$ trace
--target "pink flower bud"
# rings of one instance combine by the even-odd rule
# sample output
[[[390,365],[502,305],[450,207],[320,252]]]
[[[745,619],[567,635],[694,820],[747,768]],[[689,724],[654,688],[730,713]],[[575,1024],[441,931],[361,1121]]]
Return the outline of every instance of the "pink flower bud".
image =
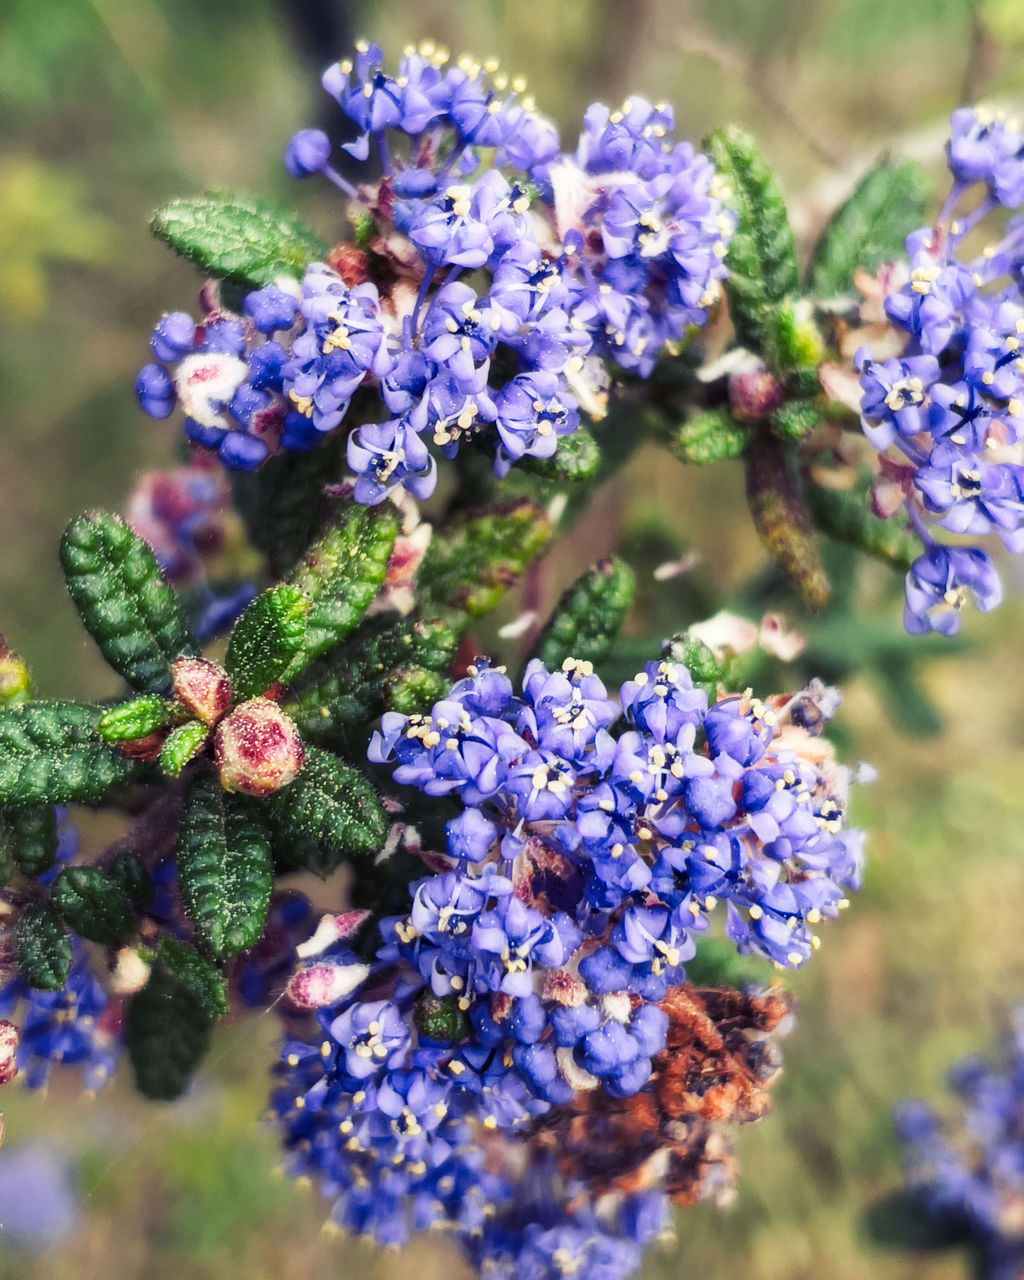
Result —
[[[214,742],[214,753],[222,787],[228,791],[235,791],[254,796],[266,796],[291,783],[301,769],[304,759],[304,747],[295,724],[272,700],[258,696],[239,706],[221,722],[217,729]]]
[[[729,377],[729,398],[733,414],[738,420],[753,422],[766,420],[780,407],[783,397],[782,387],[770,371],[758,361],[754,366],[739,369]]]
[[[284,994],[298,1009],[309,1010],[331,1006],[350,994],[366,980],[370,972],[369,966],[360,963],[346,964],[340,961],[324,960],[298,970],[291,976]]]
[[[177,698],[191,714],[204,723],[213,726],[225,713],[231,704],[231,687],[229,679],[221,667],[206,659],[182,656],[172,663],[172,672],[174,692]]]
[[[353,909],[337,915],[323,915],[316,930],[312,936],[296,948],[296,952],[301,959],[308,959],[319,954],[338,941],[346,940],[355,934],[372,912],[365,909]]]
[[[20,1032],[17,1026],[6,1020],[0,1020],[0,1085],[7,1084],[16,1076],[18,1069],[16,1056],[20,1038]]]

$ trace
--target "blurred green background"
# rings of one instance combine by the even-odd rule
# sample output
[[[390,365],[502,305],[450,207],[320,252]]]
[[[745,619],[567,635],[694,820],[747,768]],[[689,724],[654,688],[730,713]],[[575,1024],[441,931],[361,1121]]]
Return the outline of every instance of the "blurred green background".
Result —
[[[43,695],[111,692],[61,590],[54,548],[67,517],[88,505],[119,506],[140,469],[170,463],[178,431],[139,414],[130,387],[158,313],[193,305],[198,280],[145,232],[150,210],[170,197],[216,187],[267,193],[295,204],[329,237],[341,214],[327,186],[289,184],[279,160],[293,130],[329,118],[317,74],[360,34],[377,40],[393,58],[408,41],[429,37],[525,73],[539,105],[572,139],[586,104],[635,92],[675,104],[679,136],[695,138],[732,119],[755,131],[794,202],[794,223],[804,241],[843,196],[853,176],[887,144],[930,161],[938,183],[947,113],[969,96],[1024,101],[1024,3],[1012,0],[532,0],[404,0],[346,5],[308,0],[5,0],[0,7],[0,379],[0,631],[30,659]],[[677,1244],[650,1259],[645,1275],[770,1280],[960,1277],[960,1260],[880,1252],[865,1238],[859,1218],[867,1202],[899,1181],[888,1108],[904,1094],[939,1095],[945,1065],[996,1038],[1001,1011],[1024,995],[1024,820],[1020,571],[1007,565],[1013,602],[991,618],[969,620],[972,652],[930,664],[926,680],[947,728],[926,742],[899,732],[867,679],[848,688],[843,720],[852,756],[872,760],[881,779],[857,799],[856,819],[871,831],[868,884],[795,986],[802,1006],[773,1116],[742,1136],[739,1200],[726,1214],[705,1206],[679,1216]],[[212,1061],[188,1099],[169,1109],[134,1100],[123,1079],[90,1104],[57,1079],[47,1100],[8,1090],[3,1100],[10,1145],[41,1136],[72,1152],[84,1205],[75,1234],[37,1258],[0,1246],[2,1280],[179,1280],[305,1280],[358,1270],[369,1280],[404,1276],[412,1259],[322,1236],[317,1195],[274,1175],[275,1136],[258,1124],[278,1028],[270,1014],[219,1032]],[[666,554],[699,547],[706,579],[737,583],[759,562],[733,468],[687,471],[661,455],[641,453],[628,468],[629,486],[603,493],[551,575],[551,592],[613,544],[655,540]],[[646,587],[634,629],[680,623],[670,582]],[[439,1243],[414,1251],[420,1280],[458,1271]]]

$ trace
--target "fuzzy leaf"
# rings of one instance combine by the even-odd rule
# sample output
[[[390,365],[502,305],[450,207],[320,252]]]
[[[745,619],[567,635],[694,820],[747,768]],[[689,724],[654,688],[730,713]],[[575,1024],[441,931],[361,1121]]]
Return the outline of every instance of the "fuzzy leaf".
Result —
[[[193,994],[159,961],[152,969],[148,983],[129,1003],[126,1020],[126,1040],[137,1087],[144,1096],[156,1100],[173,1100],[183,1093],[209,1045],[211,1020]]]
[[[195,925],[200,945],[216,958],[221,959],[252,947],[261,935],[271,893],[273,874],[270,847],[265,829],[253,806],[245,803],[241,797],[226,796],[212,775],[200,775],[190,784],[175,846],[183,905]]]
[[[195,652],[195,645],[179,612],[171,587],[164,581],[151,548],[116,515],[92,511],[76,518],[68,525],[61,543],[61,561],[68,590],[85,626],[98,645],[106,661],[133,687],[144,692],[168,693],[171,685],[170,664],[179,654]]]
[[[229,1011],[226,983],[220,970],[192,946],[166,933],[161,938],[158,951],[158,960],[192,996],[211,1020],[217,1020]]]
[[[597,474],[602,462],[601,449],[592,433],[581,425],[572,433],[560,438],[554,455],[548,459],[538,459],[528,455],[519,462],[519,469],[548,480],[573,482],[591,479]]]
[[[105,793],[134,772],[135,764],[125,758],[117,749],[98,740],[95,730],[99,712],[97,708],[69,702],[34,702],[0,710],[0,806],[32,806],[100,799]]]
[[[133,906],[143,911],[151,905],[154,895],[154,886],[144,863],[138,855],[127,852],[121,852],[113,859],[108,872],[110,879],[119,886]]]
[[[838,208],[824,229],[814,250],[809,273],[809,292],[816,297],[831,298],[852,292],[854,271],[859,267],[871,272],[883,262],[903,257],[905,236],[923,223],[932,187],[920,165],[911,159],[887,156],[881,159],[861,180],[845,203]]]
[[[634,595],[636,583],[632,569],[622,559],[604,559],[580,577],[561,597],[544,629],[538,637],[530,656],[540,658],[549,671],[556,671],[568,657],[599,662],[609,653]]]
[[[388,510],[374,510],[351,503],[321,540],[311,547],[291,577],[291,584],[305,594],[311,602],[306,621],[306,639],[300,664],[304,665],[343,640],[359,622],[384,583],[388,563],[398,530],[397,518]]]
[[[267,201],[250,198],[210,195],[175,200],[154,213],[149,226],[156,237],[212,275],[254,288],[272,284],[284,275],[298,281],[310,263],[325,257],[328,246],[295,215]]]
[[[135,920],[130,901],[121,886],[95,866],[68,866],[61,871],[54,884],[52,892],[53,905],[73,931],[83,937],[106,946],[117,946],[135,930]]]
[[[785,402],[776,410],[771,419],[771,431],[780,439],[787,442],[798,443],[816,427],[820,419],[820,412],[814,400],[797,399]]]
[[[17,869],[30,878],[35,878],[46,872],[53,864],[57,846],[57,828],[56,817],[52,806],[44,805],[39,807],[6,810],[0,816],[0,829]]]
[[[807,502],[816,524],[832,537],[861,549],[906,572],[923,550],[922,542],[899,518],[885,519],[874,514],[871,508],[872,475],[866,468],[859,474],[853,487],[843,490],[830,489],[811,483],[806,486]]]
[[[197,720],[189,720],[173,729],[164,741],[159,758],[160,766],[164,773],[172,777],[178,777],[184,768],[204,746],[210,731],[208,726]]]
[[[21,976],[33,988],[47,990],[59,990],[67,980],[72,958],[72,945],[70,937],[55,910],[47,903],[38,902],[27,905],[18,921],[15,932],[15,951]]]
[[[372,786],[361,774],[333,755],[314,747],[308,747],[302,771],[292,784],[271,798],[267,807],[276,828],[275,852],[288,863],[325,876],[344,860],[352,858],[367,858],[377,853],[385,842],[389,825],[387,816]]]
[[[754,140],[741,129],[731,126],[713,133],[705,145],[720,175],[732,190],[725,202],[737,215],[737,224],[725,260],[730,273],[724,282],[731,316],[740,344],[763,354],[769,364],[777,368],[777,329],[780,304],[797,289],[798,277],[794,239],[782,195]]]
[[[524,498],[485,509],[461,513],[434,534],[419,572],[420,608],[424,616],[436,615],[461,632],[467,628],[471,620],[489,613],[530,562],[549,546],[553,531],[545,512],[536,504]]]
[[[232,684],[233,701],[238,703],[264,693],[284,674],[303,648],[306,632],[306,616],[310,603],[298,587],[282,584],[265,592],[252,601],[235,625],[230,637],[224,666]]]
[[[173,708],[160,696],[151,693],[107,709],[100,716],[97,726],[98,735],[106,742],[117,743],[145,737],[163,725],[173,713]]]
[[[810,519],[787,453],[781,444],[769,436],[760,434],[754,437],[746,456],[746,477],[747,499],[752,518],[763,543],[801,595],[808,608],[821,608],[829,600],[831,588],[821,560]]]
[[[739,457],[751,439],[751,427],[738,423],[725,408],[695,412],[679,429],[672,441],[673,452],[685,463],[703,465]]]

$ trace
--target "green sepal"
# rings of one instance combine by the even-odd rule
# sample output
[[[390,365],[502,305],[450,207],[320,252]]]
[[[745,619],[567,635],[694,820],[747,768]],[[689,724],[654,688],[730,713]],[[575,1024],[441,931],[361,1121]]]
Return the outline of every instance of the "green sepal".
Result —
[[[467,1039],[471,1032],[471,1026],[465,1012],[459,1008],[458,997],[454,996],[437,997],[428,989],[418,999],[413,1010],[413,1021],[419,1033],[433,1041],[444,1044],[455,1044]]]
[[[770,422],[771,429],[774,435],[785,442],[798,443],[802,440],[817,426],[820,419],[820,410],[814,400],[796,399],[784,402],[772,415]]]
[[[564,592],[532,649],[529,658],[540,658],[549,671],[559,670],[569,658],[599,662],[608,655],[635,594],[636,580],[632,570],[621,558],[604,559],[582,575]]]
[[[705,144],[719,174],[731,190],[724,203],[736,213],[737,223],[724,261],[730,273],[723,282],[735,331],[740,344],[764,356],[770,367],[780,370],[778,332],[780,305],[797,289],[798,275],[795,245],[783,197],[754,140],[734,125],[713,133]]]
[[[85,866],[70,866],[63,869],[54,882],[51,898],[53,904],[71,930],[83,937],[106,946],[117,946],[135,930],[135,921],[131,903],[121,886],[97,867]]]
[[[397,517],[390,510],[372,509],[352,502],[318,543],[309,549],[291,577],[291,583],[310,599],[310,608],[306,620],[306,637],[302,655],[291,674],[343,640],[359,622],[383,585],[389,560],[398,531]]]
[[[345,860],[370,858],[384,846],[389,826],[388,818],[373,787],[359,772],[333,755],[315,747],[307,747],[302,771],[291,785],[271,797],[266,807],[276,830],[274,848],[280,860],[325,877]]]
[[[138,855],[127,852],[121,852],[115,856],[108,869],[108,877],[120,887],[134,907],[139,910],[144,910],[150,906],[154,897],[154,887],[146,866]]]
[[[905,257],[904,241],[907,235],[923,223],[931,193],[931,184],[920,165],[909,158],[885,156],[859,182],[850,196],[833,214],[816,244],[808,273],[808,290],[814,297],[831,298],[852,293],[854,272],[858,267],[872,272],[883,262]]]
[[[433,536],[419,571],[419,605],[424,616],[439,616],[461,633],[472,621],[490,612],[531,561],[548,547],[554,531],[541,506],[523,498],[485,509],[459,513]]]
[[[157,953],[158,962],[185,988],[210,1019],[215,1021],[227,1013],[229,1005],[226,982],[219,968],[191,945],[170,935],[164,934],[160,940]]]
[[[137,767],[112,746],[100,741],[95,733],[99,712],[95,707],[64,701],[41,701],[0,710],[0,807],[22,807],[99,800],[114,786],[130,777]]]
[[[146,737],[167,722],[174,713],[174,707],[159,695],[149,694],[107,709],[100,715],[97,725],[98,734],[105,742],[118,743]]]
[[[868,1206],[861,1217],[865,1234],[876,1246],[922,1252],[938,1252],[962,1246],[973,1238],[974,1230],[968,1217],[946,1209],[940,1216],[931,1214],[923,1203],[906,1190],[898,1189],[881,1196]],[[981,1268],[971,1273],[979,1277],[987,1273],[987,1268]],[[962,1265],[955,1270],[962,1272]]]
[[[813,518],[822,530],[838,540],[856,547],[906,572],[924,549],[921,540],[897,517],[886,519],[875,515],[871,508],[872,473],[863,468],[852,487],[847,489],[833,489],[810,483],[806,486],[806,499]]]
[[[187,764],[201,751],[210,732],[210,727],[197,720],[189,720],[171,730],[164,742],[159,755],[159,766],[166,775],[173,777],[178,777]]]
[[[708,937],[697,940],[695,955],[685,963],[686,981],[696,987],[719,986],[742,988],[752,985],[765,986],[771,981],[772,975],[769,963],[762,958],[740,955],[733,943],[724,938]]]
[[[28,701],[31,696],[31,679],[27,665],[21,657],[8,648],[2,636],[0,636],[0,708],[19,705]]]
[[[457,631],[441,620],[396,620],[393,614],[366,619],[344,644],[305,671],[282,708],[296,721],[304,737],[317,742],[334,742],[346,727],[368,723],[389,709],[409,714],[423,711],[444,695],[451,683],[449,673],[458,643]]]
[[[226,795],[211,774],[201,774],[191,782],[186,796],[176,846],[179,885],[184,908],[194,924],[200,947],[219,960],[252,947],[261,935],[271,895],[273,870],[269,839],[255,807],[242,797]]]
[[[162,576],[151,548],[118,516],[102,512],[88,512],[71,521],[61,541],[61,560],[68,591],[84,623],[108,663],[133,687],[143,692],[166,693],[171,687],[170,665],[179,654],[196,652],[194,642],[179,611],[173,591]]]
[[[689,464],[703,465],[731,459],[738,457],[748,445],[752,432],[750,427],[735,420],[726,408],[694,412],[678,430],[671,443],[673,451],[680,460]]]
[[[674,636],[662,644],[662,655],[669,660],[680,663],[686,667],[695,686],[703,688],[708,694],[709,702],[715,702],[717,687],[724,680],[727,664],[720,663],[710,647],[686,631]]]
[[[766,434],[757,433],[746,453],[746,485],[748,506],[754,523],[762,542],[799,592],[807,606],[814,609],[823,607],[831,596],[831,587],[822,562],[808,512],[793,469],[793,462],[784,446]]]
[[[154,235],[211,275],[256,288],[275,283],[283,276],[300,281],[309,263],[325,258],[327,245],[295,215],[270,202],[249,197],[211,195],[174,200],[155,212],[149,225]]]
[[[70,970],[72,955],[72,941],[58,914],[48,903],[36,902],[28,905],[18,920],[15,931],[15,952],[21,977],[31,988],[46,990],[59,990],[64,986]]]
[[[200,1003],[185,985],[159,961],[153,966],[147,985],[133,997],[129,1004],[125,1024],[127,1047],[139,1092],[153,1100],[170,1101],[182,1096],[209,1045],[212,1021]]]
[[[251,602],[236,623],[230,637],[225,660],[225,668],[231,681],[233,701],[238,703],[264,693],[286,672],[302,649],[306,634],[306,617],[310,603],[300,588],[287,584],[281,584],[266,591]]]
[[[5,810],[0,816],[0,830],[13,859],[15,868],[27,877],[35,878],[46,872],[53,864],[58,843],[56,815],[51,804],[37,807]]]
[[[574,432],[560,438],[554,454],[550,458],[542,459],[527,455],[517,464],[521,471],[536,475],[544,479],[562,482],[574,482],[592,479],[599,471],[602,461],[601,449],[593,434],[585,427],[579,426]]]

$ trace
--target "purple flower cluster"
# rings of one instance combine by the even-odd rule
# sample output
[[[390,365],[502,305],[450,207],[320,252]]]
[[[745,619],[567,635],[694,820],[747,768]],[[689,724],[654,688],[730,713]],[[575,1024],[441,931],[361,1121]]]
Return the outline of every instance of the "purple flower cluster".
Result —
[[[901,356],[877,361],[862,347],[855,361],[861,373],[863,428],[875,448],[888,455],[886,484],[896,481],[908,517],[925,542],[925,550],[908,573],[904,621],[908,632],[957,632],[961,607],[970,600],[982,612],[998,606],[1002,596],[1001,583],[987,552],[974,543],[994,533],[1011,552],[1024,551],[1024,360],[1021,345],[1024,334],[1024,217],[1007,220],[996,241],[969,259],[962,249],[966,238],[997,208],[1017,209],[1024,201],[1024,133],[1014,124],[977,108],[954,112],[946,155],[954,184],[936,223],[909,236],[910,280],[886,300],[885,311],[892,324],[908,336]],[[945,545],[933,536],[937,528],[967,538],[971,544]]]
[[[951,1070],[948,1082],[964,1108],[953,1137],[932,1106],[916,1100],[902,1102],[893,1114],[897,1132],[906,1149],[905,1164],[908,1189],[930,1215],[946,1228],[963,1230],[982,1249],[985,1280],[1017,1280],[1024,1268],[1024,1137],[1024,1009],[1016,1010],[1001,1062],[995,1063],[973,1055]]]
[[[483,434],[491,444],[499,477],[522,457],[550,458],[560,438],[578,428],[580,411],[602,416],[607,378],[602,357],[647,377],[662,349],[705,321],[718,292],[732,220],[715,193],[712,163],[686,143],[671,144],[672,112],[634,97],[619,113],[592,106],[575,156],[561,155],[555,128],[537,114],[521,83],[465,58],[456,62],[430,44],[405,51],[395,77],[384,72],[379,48],[360,43],[356,57],[328,68],[322,84],[361,133],[345,149],[353,159],[378,165],[376,176],[355,188],[331,166],[332,145],[322,131],[303,129],[288,145],[285,166],[294,177],[325,174],[349,197],[354,222],[363,229],[359,245],[341,245],[308,269],[301,284],[284,280],[246,296],[240,317],[213,306],[198,326],[184,312],[163,316],[151,337],[156,362],[144,366],[135,385],[140,404],[152,417],[167,417],[180,403],[191,443],[217,452],[227,467],[255,470],[276,449],[308,449],[344,423],[357,501],[376,504],[400,486],[422,500],[436,484],[436,453],[452,458],[467,441]],[[364,386],[374,392],[350,412],[353,399]]]
[[[317,1036],[287,1044],[275,1101],[295,1173],[317,1176],[331,1192],[344,1193],[333,1210],[337,1223],[389,1243],[436,1220],[454,1223],[468,1250],[500,1277],[558,1277],[561,1258],[586,1253],[590,1273],[614,1279],[635,1267],[643,1243],[661,1228],[665,1193],[622,1197],[599,1231],[593,1205],[550,1171],[544,1176],[510,1157],[516,1141],[537,1118],[593,1089],[623,1100],[645,1089],[667,1037],[670,1017],[658,1002],[685,980],[684,966],[719,899],[726,901],[726,932],[742,952],[758,952],[786,967],[800,966],[818,943],[812,927],[847,904],[843,893],[860,882],[861,834],[844,826],[848,771],[836,765],[803,696],[763,702],[748,693],[709,704],[683,664],[654,660],[612,700],[589,662],[570,659],[554,674],[532,661],[518,696],[503,671],[481,665],[424,716],[386,715],[369,748],[372,761],[393,764],[395,781],[461,804],[446,828],[447,854],[426,854],[432,873],[411,885],[408,914],[381,922],[382,943],[372,964],[362,966],[338,941],[308,971],[336,965],[343,994],[317,1009]],[[514,1216],[535,1200],[547,1208]]]

